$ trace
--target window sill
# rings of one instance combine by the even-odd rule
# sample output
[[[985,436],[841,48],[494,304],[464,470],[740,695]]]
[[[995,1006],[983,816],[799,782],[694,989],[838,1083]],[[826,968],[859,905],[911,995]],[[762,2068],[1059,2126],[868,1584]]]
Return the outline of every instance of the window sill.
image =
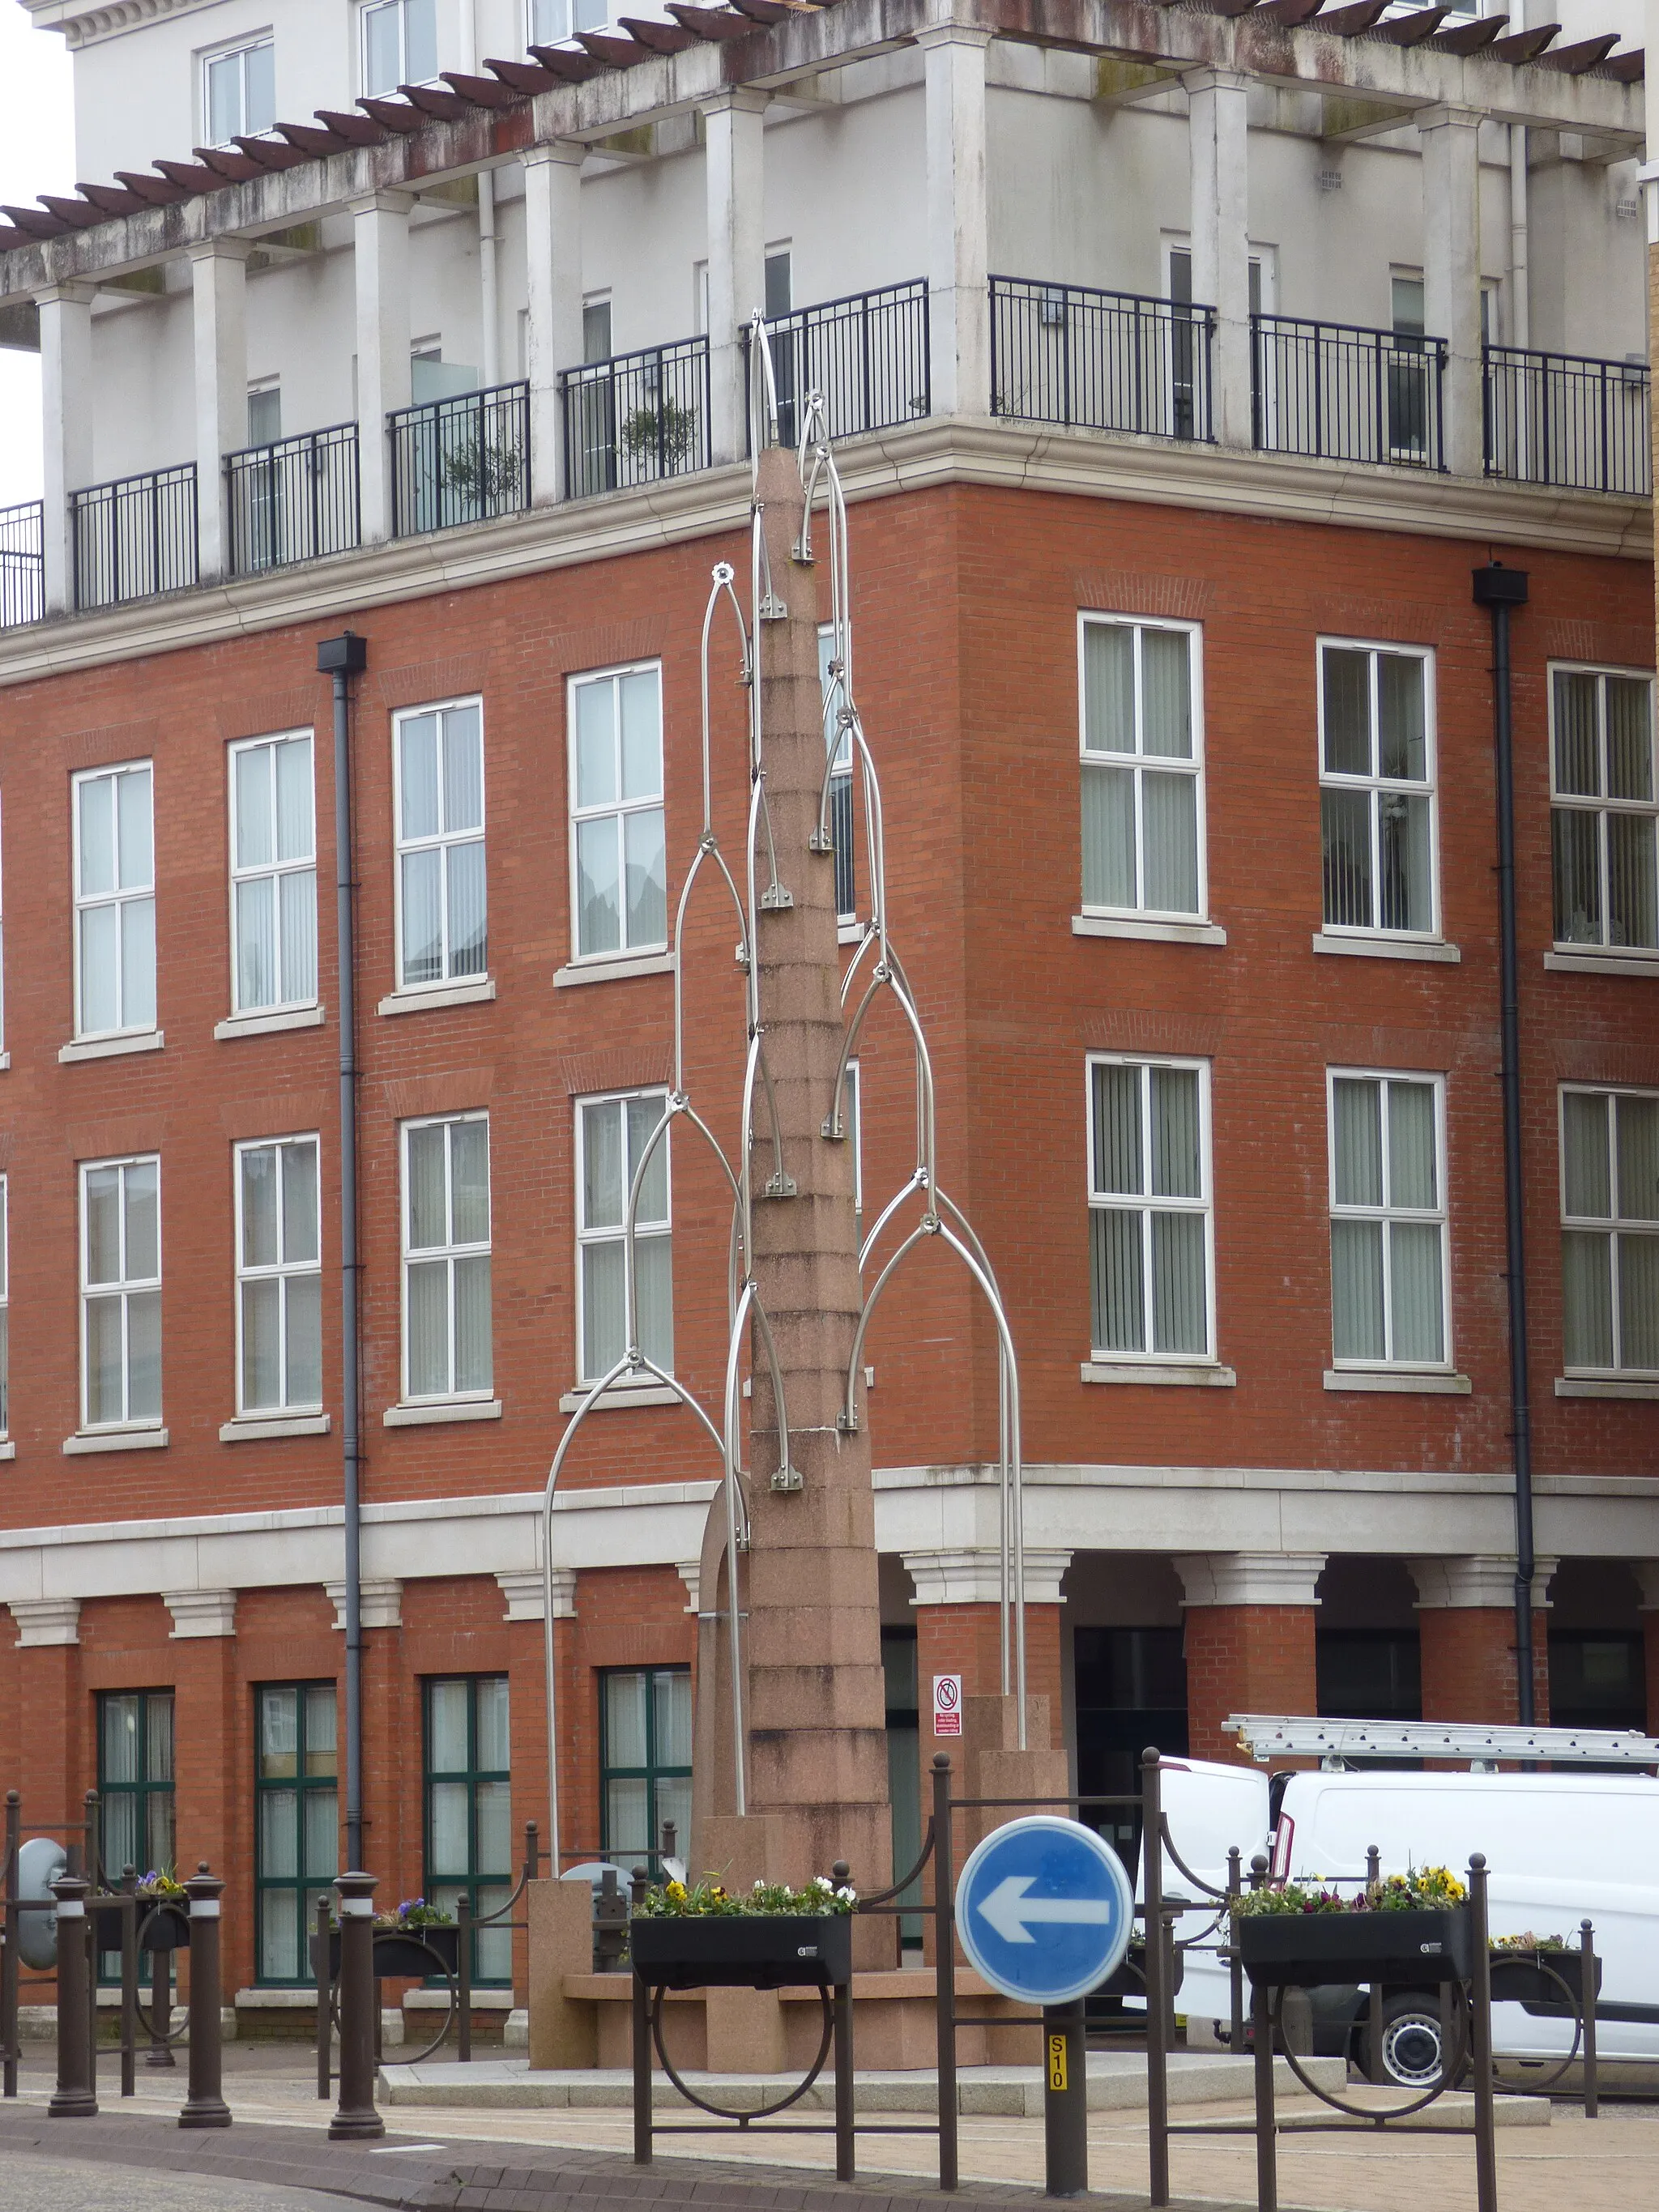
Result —
[[[1076,936],[1128,939],[1183,945],[1224,945],[1228,940],[1224,927],[1197,919],[1191,921],[1153,920],[1131,916],[1112,916],[1085,914],[1072,916],[1071,929]]]
[[[313,1006],[233,1016],[216,1024],[213,1033],[216,1040],[223,1041],[321,1026],[326,1011],[319,1005]]]
[[[837,942],[839,945],[855,945],[861,942],[866,932],[866,923],[854,916],[842,915],[837,917]]]
[[[1554,1395],[1562,1399],[1659,1400],[1659,1380],[1642,1378],[1587,1377],[1557,1378],[1554,1384]]]
[[[236,2012],[252,2011],[308,2011],[314,2018],[318,2001],[314,1986],[272,1986],[240,1988],[234,1992],[234,2008]]]
[[[1381,933],[1351,935],[1332,932],[1318,932],[1312,936],[1312,950],[1317,954],[1455,963],[1462,962],[1459,946],[1442,941],[1395,937]]]
[[[657,1383],[636,1383],[616,1382],[593,1404],[593,1412],[617,1411],[681,1405],[683,1401],[678,1393]],[[576,1389],[563,1395],[559,1402],[559,1411],[568,1413],[575,1412],[584,1402],[587,1391]]]
[[[0,1462],[9,1462],[15,1459],[16,1444],[14,1439],[0,1440]]]
[[[1637,949],[1623,952],[1611,949],[1589,950],[1549,950],[1542,957],[1547,971],[1604,975],[1633,978],[1659,977],[1659,950]]]
[[[9,1069],[10,1064],[10,1055],[9,1051],[0,1051],[0,1073]]]
[[[556,971],[553,979],[556,989],[646,976],[673,974],[676,958],[671,951],[647,954],[597,957],[583,961],[574,961]]]
[[[502,1406],[500,1399],[438,1401],[413,1404],[401,1403],[384,1409],[383,1425],[391,1428],[496,1420],[502,1417]]]
[[[493,976],[459,982],[396,990],[380,1000],[376,1010],[380,1016],[403,1015],[422,1011],[459,1006],[495,1000],[497,991]]]
[[[60,1063],[67,1064],[162,1049],[165,1041],[164,1033],[160,1029],[141,1034],[73,1041],[60,1048],[57,1057]]]
[[[1471,1395],[1472,1384],[1468,1376],[1441,1370],[1330,1370],[1324,1372],[1323,1387],[1328,1392],[1343,1392],[1430,1395]]]
[[[111,1452],[162,1449],[168,1444],[168,1431],[163,1426],[138,1429],[114,1430],[79,1432],[64,1440],[61,1449],[64,1455],[79,1455]]]
[[[418,2012],[447,2009],[452,2001],[449,1991],[444,1989],[417,1988],[406,1990],[402,1999],[403,2009]],[[471,2004],[475,2012],[495,2011],[510,2012],[513,2008],[513,1990],[501,1987],[479,1987],[474,1984],[471,1990]],[[310,2001],[314,2009],[316,2000],[313,1993]]]
[[[221,1425],[218,1439],[225,1444],[293,1437],[325,1435],[331,1431],[331,1418],[326,1413],[297,1414],[252,1415],[237,1418]]]
[[[1236,1370],[1218,1364],[1121,1360],[1090,1360],[1081,1364],[1080,1380],[1089,1384],[1133,1384],[1162,1386],[1237,1387]]]

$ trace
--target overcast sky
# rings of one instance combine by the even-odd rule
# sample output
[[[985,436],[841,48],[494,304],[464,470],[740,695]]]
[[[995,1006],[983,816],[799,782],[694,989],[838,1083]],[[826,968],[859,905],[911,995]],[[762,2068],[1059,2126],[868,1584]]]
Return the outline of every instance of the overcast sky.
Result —
[[[0,131],[0,204],[28,205],[40,192],[69,193],[76,185],[70,60],[60,34],[35,30],[17,0],[0,0],[0,85],[4,87],[5,121]],[[38,356],[0,349],[0,507],[40,495],[40,378]]]

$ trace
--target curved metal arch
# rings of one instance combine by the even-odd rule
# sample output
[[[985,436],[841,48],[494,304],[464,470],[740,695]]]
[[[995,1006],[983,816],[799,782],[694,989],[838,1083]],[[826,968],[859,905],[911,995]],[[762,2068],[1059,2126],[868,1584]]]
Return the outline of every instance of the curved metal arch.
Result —
[[[902,1261],[923,1237],[941,1233],[943,1225],[931,1211],[910,1231],[887,1261],[864,1304],[855,1334],[848,1370],[841,1419],[842,1425],[851,1433],[858,1429],[855,1389],[864,1341],[873,1312],[887,1284]]]

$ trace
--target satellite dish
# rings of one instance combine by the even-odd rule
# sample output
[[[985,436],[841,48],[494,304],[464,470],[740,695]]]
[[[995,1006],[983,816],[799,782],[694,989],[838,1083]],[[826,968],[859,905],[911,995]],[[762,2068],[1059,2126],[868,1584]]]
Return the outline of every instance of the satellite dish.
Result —
[[[68,1859],[64,1846],[48,1837],[33,1837],[21,1844],[18,1853],[18,1892],[21,1901],[51,1898],[52,1882],[67,1873]],[[58,1954],[57,1911],[43,1912],[33,1911],[18,1913],[18,1950],[22,1963],[37,1972],[54,1967]]]

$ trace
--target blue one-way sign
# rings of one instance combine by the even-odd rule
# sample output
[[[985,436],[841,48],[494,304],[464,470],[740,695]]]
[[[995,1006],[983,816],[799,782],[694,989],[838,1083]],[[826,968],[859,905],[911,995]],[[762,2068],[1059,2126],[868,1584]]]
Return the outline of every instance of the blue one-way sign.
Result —
[[[1019,1818],[994,1831],[975,1849],[963,1868],[955,1893],[957,1927],[969,1961],[991,1985],[1010,1997],[1042,2005],[1064,2005],[1095,1990],[1121,1963],[1127,1949],[1133,1915],[1133,1893],[1117,1854],[1095,1832],[1074,1820],[1044,1815]]]

